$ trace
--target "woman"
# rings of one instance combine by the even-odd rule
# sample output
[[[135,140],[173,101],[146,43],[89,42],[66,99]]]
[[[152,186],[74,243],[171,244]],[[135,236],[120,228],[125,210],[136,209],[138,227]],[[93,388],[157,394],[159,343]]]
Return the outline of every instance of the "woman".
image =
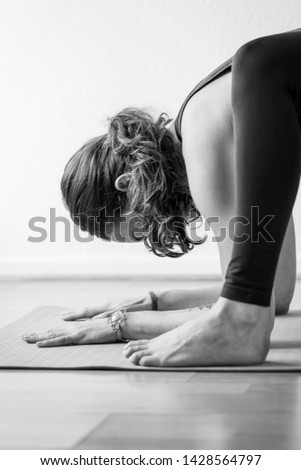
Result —
[[[92,140],[79,151],[67,165],[62,182],[64,199],[76,223],[89,232],[108,239],[122,235],[122,217],[127,212],[127,237],[138,239],[133,220],[142,222],[139,227],[146,244],[157,254],[175,256],[193,248],[194,243],[186,233],[186,222],[198,213],[208,219],[218,217],[211,229],[218,235],[223,227],[234,227],[231,221],[236,217],[237,225],[219,245],[224,283],[217,291],[168,292],[158,295],[158,308],[167,312],[148,312],[156,302],[154,295],[119,305],[114,304],[81,312],[69,312],[64,319],[72,320],[82,316],[100,318],[98,322],[87,322],[26,338],[40,346],[113,341],[117,338],[138,339],[127,344],[123,352],[132,362],[145,366],[234,365],[262,363],[266,358],[275,313],[286,313],[293,294],[295,281],[295,248],[293,223],[291,215],[300,180],[300,130],[298,116],[301,112],[301,35],[299,30],[256,39],[242,46],[231,60],[226,62],[188,96],[175,122],[167,130],[163,115],[156,124],[144,112],[128,109],[113,118],[107,135]],[[120,314],[112,318],[111,312],[122,306],[127,307],[126,317]],[[211,309],[200,310],[197,306],[214,303]],[[102,208],[101,217],[95,219]],[[120,207],[121,213],[113,212]]]

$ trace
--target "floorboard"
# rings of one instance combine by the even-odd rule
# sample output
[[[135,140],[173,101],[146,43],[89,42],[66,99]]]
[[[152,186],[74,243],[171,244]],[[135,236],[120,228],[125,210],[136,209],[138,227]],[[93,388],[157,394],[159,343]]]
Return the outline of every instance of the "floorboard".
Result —
[[[222,373],[93,371],[30,371],[0,370],[0,449],[7,449],[301,449],[301,373]],[[136,293],[173,288],[196,288],[198,281],[149,281],[128,280],[124,281],[54,281],[2,282],[0,288],[0,303],[1,307],[0,326],[7,324],[34,308],[48,304],[76,307],[99,304],[106,299],[127,297]],[[297,309],[301,304],[301,283],[298,282],[291,309]]]

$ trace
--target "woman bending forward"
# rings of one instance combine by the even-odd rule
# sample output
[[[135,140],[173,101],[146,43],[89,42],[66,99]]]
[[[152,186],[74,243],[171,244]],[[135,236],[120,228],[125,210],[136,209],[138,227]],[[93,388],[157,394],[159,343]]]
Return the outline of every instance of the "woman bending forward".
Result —
[[[108,133],[89,141],[71,159],[66,166],[61,185],[64,199],[74,221],[92,234],[105,239],[121,241],[142,240],[154,253],[164,256],[179,256],[203,241],[190,240],[186,225],[195,217],[201,215],[208,221],[218,240],[224,282],[214,288],[166,291],[122,302],[109,302],[103,306],[65,313],[64,320],[95,317],[98,321],[65,323],[51,332],[29,335],[24,339],[42,346],[112,342],[122,338],[129,340],[123,352],[133,363],[145,366],[189,366],[258,364],[266,359],[275,314],[287,314],[294,290],[296,266],[294,229],[292,211],[300,179],[301,149],[299,117],[301,113],[301,31],[294,31],[260,38],[244,44],[236,54],[197,86],[186,99],[176,120],[171,123],[163,113],[156,122],[146,111],[133,108],[124,109],[110,120]],[[111,315],[122,307],[126,307],[126,314]],[[224,228],[228,228],[226,237],[221,237]],[[199,308],[210,304],[211,308]]]

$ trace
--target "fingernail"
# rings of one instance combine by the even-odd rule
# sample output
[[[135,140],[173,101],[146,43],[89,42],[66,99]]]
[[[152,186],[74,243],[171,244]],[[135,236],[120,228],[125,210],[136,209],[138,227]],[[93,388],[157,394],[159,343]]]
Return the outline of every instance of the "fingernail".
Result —
[[[22,339],[25,340],[29,339],[29,335],[24,335],[23,334]]]
[[[42,346],[43,343],[42,342],[38,342],[35,344],[39,347]]]
[[[70,311],[62,312],[61,315],[63,316],[68,315],[72,313],[72,310],[68,310]]]

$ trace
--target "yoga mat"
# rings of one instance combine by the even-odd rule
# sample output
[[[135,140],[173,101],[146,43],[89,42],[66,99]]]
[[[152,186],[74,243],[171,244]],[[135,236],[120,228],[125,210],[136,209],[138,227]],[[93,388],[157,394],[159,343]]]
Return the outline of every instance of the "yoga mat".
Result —
[[[259,371],[263,372],[276,371],[301,371],[301,312],[292,312],[285,316],[276,317],[274,329],[272,335],[271,348],[265,363],[257,366],[210,367],[152,368],[132,365],[122,354],[123,343],[111,344],[83,345],[46,348],[41,349],[34,344],[28,344],[21,339],[22,335],[26,333],[46,331],[63,323],[61,313],[67,307],[59,307],[45,306],[32,311],[20,319],[0,329],[0,368],[11,369],[95,369],[146,370],[223,371]]]

